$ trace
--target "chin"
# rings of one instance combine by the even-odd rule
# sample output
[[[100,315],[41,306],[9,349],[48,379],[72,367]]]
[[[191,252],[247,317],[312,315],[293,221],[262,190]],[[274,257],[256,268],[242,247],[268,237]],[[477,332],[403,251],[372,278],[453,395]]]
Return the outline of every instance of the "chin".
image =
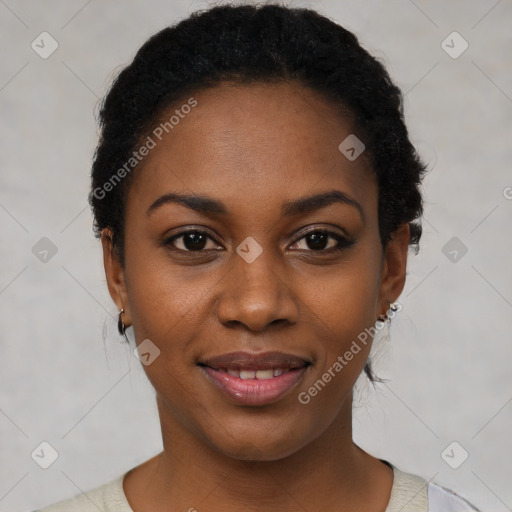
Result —
[[[237,460],[244,461],[274,461],[286,458],[292,455],[308,444],[312,440],[313,436],[307,436],[301,437],[299,432],[295,429],[288,428],[282,423],[264,430],[260,429],[256,432],[245,431],[243,433],[235,429],[226,427],[221,439],[213,439],[210,437],[209,444],[216,451],[227,457]],[[254,428],[254,419],[251,424]],[[228,434],[234,431],[233,435]],[[284,428],[277,428],[280,426]]]

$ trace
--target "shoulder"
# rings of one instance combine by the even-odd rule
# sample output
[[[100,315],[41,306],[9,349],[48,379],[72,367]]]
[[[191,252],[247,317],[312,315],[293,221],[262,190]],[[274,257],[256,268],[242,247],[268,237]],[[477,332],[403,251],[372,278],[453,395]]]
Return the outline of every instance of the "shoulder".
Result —
[[[428,486],[428,497],[429,507],[428,512],[442,512],[448,510],[455,512],[481,512],[466,500],[452,491],[436,484],[430,483]]]
[[[388,463],[392,467],[394,474],[394,480],[389,503],[386,512],[459,512],[481,512],[476,508],[467,501],[453,492],[438,485],[430,482],[416,475],[403,472],[396,467]]]
[[[133,512],[127,501],[123,488],[123,480],[125,475],[124,474],[104,485],[78,495],[70,499],[64,500],[33,512]]]

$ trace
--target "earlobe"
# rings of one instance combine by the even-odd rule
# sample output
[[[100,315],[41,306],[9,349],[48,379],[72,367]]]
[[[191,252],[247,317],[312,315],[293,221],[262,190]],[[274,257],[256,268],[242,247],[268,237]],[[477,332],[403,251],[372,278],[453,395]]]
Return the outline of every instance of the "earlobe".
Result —
[[[399,226],[392,236],[385,249],[379,298],[379,313],[385,315],[389,308],[390,303],[395,302],[402,292],[405,285],[407,262],[410,234],[409,225],[405,223]]]
[[[130,314],[128,309],[128,305],[124,273],[124,269],[119,260],[115,254],[113,242],[113,232],[107,228],[104,228],[101,233],[101,240],[103,251],[103,258],[104,266],[108,289],[111,297],[119,310],[124,309],[123,318],[125,324],[129,325],[129,318]]]

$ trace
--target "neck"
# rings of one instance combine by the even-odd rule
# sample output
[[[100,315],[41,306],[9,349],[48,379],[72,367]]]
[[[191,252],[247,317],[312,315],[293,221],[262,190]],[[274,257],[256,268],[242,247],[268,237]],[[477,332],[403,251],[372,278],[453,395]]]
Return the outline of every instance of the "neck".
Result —
[[[375,469],[389,473],[389,469],[355,445],[352,440],[351,396],[338,415],[326,431],[290,456],[276,460],[240,460],[224,455],[193,435],[171,415],[161,400],[157,400],[161,420],[164,451],[129,474],[125,479],[125,491],[133,508],[138,511],[164,510],[171,502],[176,510],[207,510],[211,512],[242,509],[249,511],[265,512],[319,509],[319,499],[323,511],[357,510],[360,505],[368,510],[368,502],[360,499],[378,501],[382,492],[388,492],[374,485]],[[146,498],[151,495],[152,507]],[[375,488],[375,497],[369,497]]]

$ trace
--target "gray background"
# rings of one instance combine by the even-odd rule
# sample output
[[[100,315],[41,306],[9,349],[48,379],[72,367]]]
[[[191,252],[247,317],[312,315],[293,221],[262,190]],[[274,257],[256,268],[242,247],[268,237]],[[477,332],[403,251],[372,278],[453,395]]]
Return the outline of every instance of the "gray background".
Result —
[[[159,452],[161,443],[154,393],[136,359],[116,332],[116,309],[107,292],[99,242],[92,236],[92,220],[86,201],[91,160],[97,137],[94,110],[116,71],[129,62],[137,48],[155,32],[207,3],[197,1],[0,1],[1,76],[0,225],[0,511],[22,511],[44,505],[104,483]],[[354,437],[366,450],[412,472],[452,488],[487,511],[512,510],[511,374],[512,274],[510,266],[512,197],[511,150],[512,83],[510,61],[512,8],[511,1],[330,1],[288,3],[314,7],[356,33],[364,46],[381,59],[405,94],[406,117],[412,138],[431,170],[424,183],[425,202],[424,233],[420,254],[410,256],[407,285],[400,300],[404,307],[391,326],[391,339],[378,342],[377,372],[391,381],[374,391],[363,385],[355,407]],[[30,455],[42,441],[50,442],[60,456],[48,469],[39,468]],[[42,59],[30,46],[42,31],[50,32],[60,46],[48,59]],[[455,30],[470,44],[456,60],[446,53],[441,42]],[[45,264],[31,248],[43,237],[49,238],[58,250]],[[466,449],[470,458],[453,470],[440,455],[453,440],[460,444],[450,453],[452,465]],[[457,256],[443,248],[453,237]],[[447,40],[455,51],[461,42]]]

